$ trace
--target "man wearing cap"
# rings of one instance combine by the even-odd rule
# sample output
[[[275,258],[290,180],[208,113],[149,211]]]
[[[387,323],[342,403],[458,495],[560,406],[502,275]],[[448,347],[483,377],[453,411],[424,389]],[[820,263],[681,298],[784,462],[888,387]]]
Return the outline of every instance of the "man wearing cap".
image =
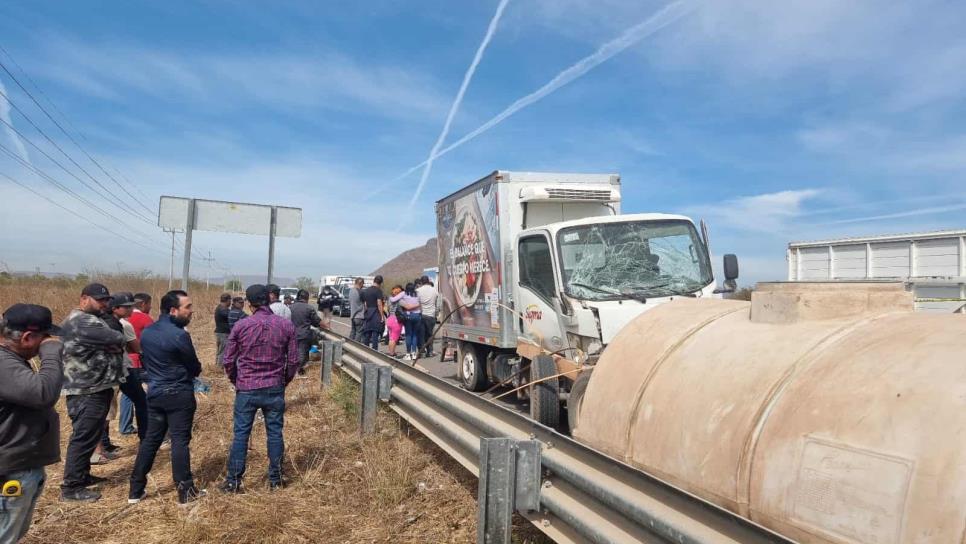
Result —
[[[112,295],[103,284],[91,283],[82,290],[79,307],[71,312],[62,325],[64,381],[63,391],[66,395],[67,411],[72,423],[72,433],[68,444],[64,466],[64,477],[61,486],[61,500],[91,502],[100,499],[100,493],[86,488],[94,481],[90,473],[90,459],[100,439],[113,396],[113,388],[125,380],[125,368],[123,356],[125,342],[123,333],[111,329],[100,316],[105,312]]]
[[[246,466],[249,439],[256,413],[260,409],[265,420],[269,463],[268,476],[270,489],[274,490],[283,486],[281,465],[284,448],[283,434],[285,403],[285,388],[295,376],[300,366],[295,327],[291,320],[274,314],[269,307],[269,291],[266,286],[255,284],[246,289],[246,297],[253,311],[251,316],[236,323],[229,336],[224,355],[224,369],[236,392],[233,421],[234,431],[233,442],[230,448],[226,480],[220,487],[223,492],[241,493],[241,484]]]
[[[19,490],[16,496],[0,497],[0,542],[16,542],[27,532],[36,502],[42,491],[46,479],[45,466],[60,462],[59,417],[54,407],[59,397],[63,382],[62,343],[51,335],[61,334],[59,328],[53,325],[50,309],[30,304],[15,304],[5,311],[0,322],[0,406],[0,486],[17,486]],[[35,372],[28,361],[39,354],[41,361],[39,371]]]
[[[150,294],[141,292],[134,295],[134,304],[132,313],[125,319],[133,328],[136,337],[139,342],[144,329],[155,322],[150,316],[152,304],[152,298]],[[146,432],[147,421],[144,422],[144,427],[142,431],[140,421],[136,430],[133,424],[134,420],[134,404],[127,395],[122,395],[120,403],[120,417],[119,425],[121,434],[139,434],[139,438],[143,439],[143,432]],[[139,384],[143,388],[142,366],[139,348],[137,353],[128,353],[131,364],[128,375],[135,375]]]
[[[274,313],[286,319],[291,319],[291,312],[289,306],[285,304],[283,300],[281,300],[281,290],[279,286],[275,284],[269,284],[264,287],[268,290],[269,296],[270,310]]]
[[[196,403],[194,392],[194,379],[201,373],[201,365],[189,334],[184,328],[190,323],[193,313],[192,300],[184,290],[172,290],[165,294],[160,301],[160,314],[157,322],[144,330],[141,338],[142,360],[149,389],[147,394],[149,421],[147,436],[141,441],[130,478],[129,503],[137,503],[146,497],[147,478],[166,433],[170,431],[171,443],[171,468],[178,495],[178,503],[185,504],[205,495],[205,491],[195,487],[190,462],[190,446]]]
[[[124,397],[133,403],[137,428],[138,437],[143,440],[148,426],[146,398],[140,374],[140,368],[133,367],[133,357],[139,357],[141,351],[139,338],[133,325],[127,319],[132,316],[135,303],[134,296],[128,292],[119,292],[112,297],[111,312],[104,316],[104,320],[112,329],[121,331],[125,337],[126,355],[125,360],[128,372],[127,379],[119,386]],[[123,427],[119,425],[123,433]]]

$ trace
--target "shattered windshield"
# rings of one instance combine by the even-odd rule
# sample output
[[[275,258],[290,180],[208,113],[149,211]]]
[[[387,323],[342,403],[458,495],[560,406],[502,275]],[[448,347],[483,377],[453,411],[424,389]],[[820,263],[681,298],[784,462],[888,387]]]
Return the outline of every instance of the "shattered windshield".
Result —
[[[708,256],[692,223],[681,220],[661,220],[596,224],[562,229],[558,234],[564,289],[568,295],[585,300],[611,300],[625,298],[655,297],[694,293],[710,283],[712,278]]]

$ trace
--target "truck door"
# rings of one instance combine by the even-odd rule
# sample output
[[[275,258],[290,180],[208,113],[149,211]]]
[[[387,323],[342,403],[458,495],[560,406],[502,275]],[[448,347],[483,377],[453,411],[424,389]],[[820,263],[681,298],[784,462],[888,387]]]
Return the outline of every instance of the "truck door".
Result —
[[[564,347],[560,326],[552,301],[560,293],[556,281],[555,264],[548,237],[542,234],[524,236],[519,239],[517,264],[518,268],[519,288],[518,306],[521,316],[517,316],[517,327],[519,332],[530,336],[545,348],[554,351]]]

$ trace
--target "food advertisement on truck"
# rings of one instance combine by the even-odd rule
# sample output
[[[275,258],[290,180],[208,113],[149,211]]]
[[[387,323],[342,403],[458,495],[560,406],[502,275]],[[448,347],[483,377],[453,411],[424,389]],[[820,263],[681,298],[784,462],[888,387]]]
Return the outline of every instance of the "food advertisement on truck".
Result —
[[[437,214],[440,249],[439,289],[444,299],[444,316],[455,310],[449,320],[450,324],[478,328],[499,329],[499,307],[501,283],[501,266],[499,254],[499,210],[495,183],[488,183],[468,194],[439,204]]]

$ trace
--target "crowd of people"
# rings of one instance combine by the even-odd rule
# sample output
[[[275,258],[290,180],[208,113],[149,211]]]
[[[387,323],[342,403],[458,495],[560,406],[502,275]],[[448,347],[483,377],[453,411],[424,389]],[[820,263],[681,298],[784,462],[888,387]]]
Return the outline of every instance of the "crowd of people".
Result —
[[[16,542],[27,532],[33,510],[46,482],[46,467],[61,460],[60,424],[55,405],[62,395],[66,396],[66,411],[72,425],[66,449],[60,499],[69,502],[93,502],[102,498],[97,488],[108,480],[91,473],[91,465],[115,460],[118,447],[110,441],[109,427],[120,391],[119,433],[138,435],[139,443],[129,482],[128,502],[134,505],[147,497],[146,482],[159,450],[169,444],[172,474],[179,504],[190,503],[207,493],[195,484],[191,469],[190,449],[196,404],[195,394],[202,366],[187,328],[195,312],[189,293],[175,289],[161,296],[157,321],[151,317],[153,302],[149,293],[110,292],[106,286],[93,282],[82,289],[78,305],[59,326],[54,324],[49,308],[31,304],[14,304],[0,318],[0,433],[0,502],[0,542]],[[285,388],[300,374],[304,375],[314,334],[312,328],[321,326],[319,314],[308,304],[309,292],[301,290],[289,306],[281,299],[278,285],[249,285],[243,298],[224,294],[215,313],[216,359],[234,388],[233,439],[227,455],[226,477],[219,487],[225,493],[241,493],[252,426],[259,409],[265,420],[269,461],[268,476],[271,491],[285,486],[282,470]],[[39,368],[35,370],[29,360],[39,356]],[[247,301],[252,315],[243,310]]]
[[[415,362],[419,357],[433,357],[433,336],[440,307],[439,293],[431,280],[426,275],[404,285],[394,285],[390,290],[390,297],[383,293],[383,276],[375,276],[372,286],[365,287],[362,279],[358,277],[348,295],[351,325],[350,338],[378,351],[380,342],[384,332],[388,334],[388,354],[394,357]],[[405,333],[405,353],[398,353],[397,346]]]

